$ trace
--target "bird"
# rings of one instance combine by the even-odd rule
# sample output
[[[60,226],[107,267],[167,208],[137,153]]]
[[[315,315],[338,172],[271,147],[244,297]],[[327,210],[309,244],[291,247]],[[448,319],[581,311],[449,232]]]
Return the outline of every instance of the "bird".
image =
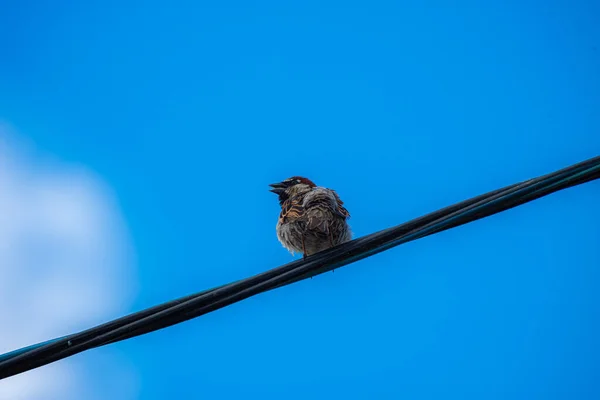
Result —
[[[278,183],[270,184],[271,192],[277,194],[281,208],[276,227],[276,231],[279,242],[294,255],[296,252],[302,253],[304,259],[308,256],[348,241],[352,239],[352,232],[347,221],[351,216],[336,191],[323,187],[317,186],[314,182],[307,178],[299,176],[294,176]]]

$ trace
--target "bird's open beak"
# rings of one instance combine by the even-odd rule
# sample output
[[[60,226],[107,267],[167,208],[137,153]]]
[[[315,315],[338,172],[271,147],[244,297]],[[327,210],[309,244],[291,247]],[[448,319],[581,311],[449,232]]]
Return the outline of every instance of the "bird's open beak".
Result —
[[[268,185],[273,188],[269,191],[278,195],[279,195],[283,193],[285,191],[286,187],[287,186],[282,183],[276,183]]]

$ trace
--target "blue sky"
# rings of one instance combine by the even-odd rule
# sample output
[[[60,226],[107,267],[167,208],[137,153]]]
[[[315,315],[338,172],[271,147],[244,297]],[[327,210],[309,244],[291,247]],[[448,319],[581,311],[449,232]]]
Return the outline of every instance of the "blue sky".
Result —
[[[600,154],[600,7],[592,1],[420,2],[228,2],[115,2],[3,2],[0,17],[0,119],[11,126],[19,139],[32,144],[42,157],[89,170],[117,202],[135,260],[123,267],[136,270],[104,295],[108,299],[129,291],[115,317],[272,268],[292,260],[274,236],[279,207],[267,184],[298,174],[337,190],[352,214],[351,225],[359,237],[495,188],[540,175]],[[330,398],[591,399],[600,398],[600,326],[597,317],[600,310],[599,185],[595,181],[481,221],[400,247],[320,277],[250,299],[189,323],[73,357],[86,376],[82,390],[87,396],[128,385],[125,377],[135,376],[137,390],[111,394],[113,399],[218,398]],[[77,289],[44,277],[38,279],[63,291]],[[134,373],[121,376],[110,371],[121,363]],[[22,296],[36,296],[23,283]],[[97,362],[106,354],[111,363]]]

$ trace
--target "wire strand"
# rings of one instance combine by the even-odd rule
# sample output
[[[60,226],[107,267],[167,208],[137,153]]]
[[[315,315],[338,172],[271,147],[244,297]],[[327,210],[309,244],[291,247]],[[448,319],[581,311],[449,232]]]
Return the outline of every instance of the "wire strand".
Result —
[[[555,172],[490,192],[453,205],[400,225],[365,236],[324,251],[302,260],[295,261],[257,275],[182,298],[132,314],[78,333],[24,348],[0,356],[0,379],[8,377],[70,356],[92,348],[127,339],[171,326],[213,311],[252,296],[314,276],[349,264],[407,242],[462,225],[500,212],[531,201],[554,192],[600,178],[600,157],[596,157]]]

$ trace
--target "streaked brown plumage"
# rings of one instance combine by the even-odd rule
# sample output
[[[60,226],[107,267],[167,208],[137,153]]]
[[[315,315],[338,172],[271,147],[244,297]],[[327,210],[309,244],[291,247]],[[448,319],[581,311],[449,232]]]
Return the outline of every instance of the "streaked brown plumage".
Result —
[[[284,247],[293,253],[301,252],[305,257],[345,242],[351,240],[352,234],[347,221],[350,215],[344,206],[342,201],[335,191],[322,187],[318,187],[309,179],[302,177],[295,176],[279,183],[271,184],[271,191],[279,196],[281,210],[276,229],[278,238]]]

